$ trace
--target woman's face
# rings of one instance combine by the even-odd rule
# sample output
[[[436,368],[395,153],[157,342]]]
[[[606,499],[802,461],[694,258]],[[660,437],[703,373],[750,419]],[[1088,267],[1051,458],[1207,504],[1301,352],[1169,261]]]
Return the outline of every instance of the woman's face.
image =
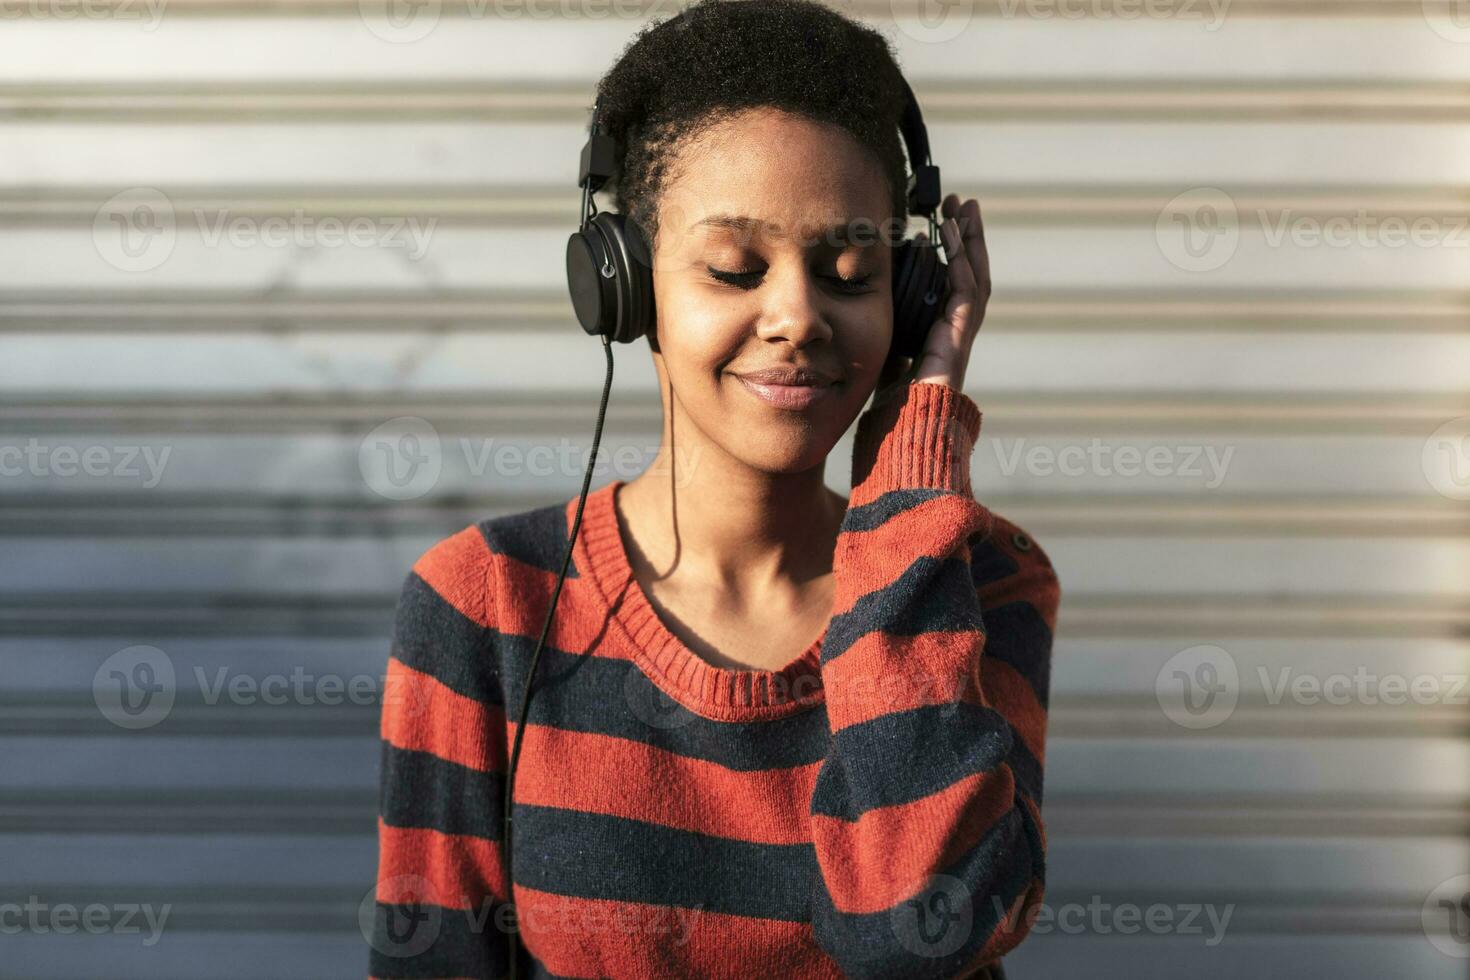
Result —
[[[707,440],[755,469],[793,474],[818,467],[861,410],[876,385],[892,336],[891,261],[895,232],[887,183],[874,157],[842,129],[772,109],[750,110],[708,127],[676,157],[661,200],[653,266],[657,316],[652,345],[666,413],[678,440]],[[811,369],[825,382],[816,388],[771,387],[766,398],[740,377],[769,369]]]

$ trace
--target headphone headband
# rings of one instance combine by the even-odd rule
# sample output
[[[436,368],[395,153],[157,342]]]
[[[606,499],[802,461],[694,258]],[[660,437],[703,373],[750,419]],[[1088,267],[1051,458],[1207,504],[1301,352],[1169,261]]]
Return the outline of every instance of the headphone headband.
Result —
[[[900,74],[905,100],[899,126],[911,171],[906,190],[908,211],[912,214],[933,217],[941,201],[939,168],[932,163],[926,127],[919,104],[908,81]],[[614,176],[617,166],[617,148],[614,139],[602,131],[600,116],[601,97],[595,99],[589,126],[589,139],[582,149],[577,185],[584,189],[584,215],[588,210],[586,196],[600,189]]]
[[[592,195],[615,175],[619,162],[615,138],[605,132],[600,95],[595,99],[579,166],[578,184],[582,189],[580,228],[569,237],[566,256],[568,285],[576,317],[586,333],[627,343],[647,334],[656,320],[651,257],[652,247],[643,230],[627,216],[613,211],[598,211]],[[938,247],[937,214],[941,199],[939,168],[932,163],[926,127],[913,90],[900,72],[904,107],[898,122],[912,172],[906,184],[907,214],[928,217],[929,239],[905,238],[893,247],[894,351],[906,356],[916,356],[938,311],[943,311],[948,291],[947,269]]]

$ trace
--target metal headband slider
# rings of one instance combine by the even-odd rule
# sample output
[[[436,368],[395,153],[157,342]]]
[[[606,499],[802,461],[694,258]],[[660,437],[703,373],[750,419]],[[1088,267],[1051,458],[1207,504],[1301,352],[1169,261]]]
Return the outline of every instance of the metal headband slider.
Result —
[[[608,135],[601,133],[595,133],[590,136],[581,153],[578,186],[587,187],[590,178],[592,191],[598,190],[613,176],[616,166],[615,141]]]
[[[911,213],[918,214],[931,214],[937,209],[941,201],[941,188],[938,165],[922,164],[916,167],[913,175],[909,178],[907,196],[908,206]]]

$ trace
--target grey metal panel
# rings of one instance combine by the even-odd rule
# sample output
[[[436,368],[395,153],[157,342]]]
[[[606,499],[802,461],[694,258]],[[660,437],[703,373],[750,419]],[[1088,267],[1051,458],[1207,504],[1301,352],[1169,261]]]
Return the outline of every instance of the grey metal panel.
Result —
[[[398,582],[425,545],[473,520],[571,497],[581,469],[532,474],[484,465],[480,450],[586,446],[602,364],[571,323],[559,272],[587,92],[637,20],[476,18],[451,1],[438,28],[414,44],[391,44],[364,28],[355,2],[177,1],[150,31],[127,19],[9,18],[0,48],[0,444],[170,450],[161,474],[6,473],[0,485],[0,902],[16,889],[72,901],[172,903],[163,941],[146,947],[137,935],[2,937],[0,973],[28,977],[361,976],[367,959],[354,914],[373,877],[377,693]],[[1060,568],[1064,590],[1047,746],[1048,908],[1233,906],[1226,937],[1041,927],[1009,959],[1013,976],[1464,978],[1466,963],[1431,946],[1420,913],[1431,888],[1470,867],[1470,722],[1450,692],[1470,670],[1470,558],[1464,505],[1439,493],[1423,468],[1426,439],[1443,422],[1470,414],[1464,377],[1470,249],[1275,244],[1274,221],[1369,212],[1452,224],[1467,213],[1466,46],[1448,41],[1450,4],[1365,2],[1350,6],[1248,0],[1219,31],[1192,17],[1032,16],[982,2],[956,39],[932,44],[911,3],[853,5],[888,28],[924,101],[947,186],[983,201],[998,290],[968,385],[987,417],[973,467],[978,497],[1036,534]],[[393,247],[286,248],[205,240],[218,214],[289,215],[299,205],[314,214],[437,220],[420,261]],[[90,698],[96,670],[117,650],[142,642],[165,650],[185,682],[171,716],[148,732],[117,731]],[[184,226],[166,263],[143,274],[107,265],[91,226],[100,203],[133,184],[167,190]],[[1229,263],[1207,276],[1176,268],[1161,247],[1154,220],[1175,193],[1210,184],[1230,191],[1246,223]],[[441,474],[420,498],[395,503],[376,493],[359,457],[375,427],[401,414],[427,418],[442,436]],[[1206,732],[1182,729],[1155,696],[1172,656],[1203,643],[1220,647],[1240,671],[1240,704]],[[358,704],[208,704],[201,675],[362,679],[370,696]],[[622,349],[604,449],[649,453],[659,421],[646,351]],[[1232,453],[1222,474],[1059,472],[1044,461],[1097,444],[1110,451],[1200,448]],[[1366,676],[1345,704],[1280,695],[1283,673],[1317,682]],[[1427,703],[1384,701],[1385,684],[1418,677],[1438,686]],[[828,482],[845,489],[847,441],[834,450]],[[565,365],[553,379],[528,370],[549,360]]]

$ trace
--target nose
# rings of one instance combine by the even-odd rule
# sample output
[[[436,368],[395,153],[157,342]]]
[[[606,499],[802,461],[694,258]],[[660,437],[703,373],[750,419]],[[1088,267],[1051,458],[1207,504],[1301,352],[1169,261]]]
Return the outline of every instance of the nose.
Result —
[[[768,341],[784,340],[799,348],[818,340],[830,340],[834,332],[823,310],[824,298],[819,281],[803,262],[774,263],[768,268],[763,290],[765,303],[756,334]]]

